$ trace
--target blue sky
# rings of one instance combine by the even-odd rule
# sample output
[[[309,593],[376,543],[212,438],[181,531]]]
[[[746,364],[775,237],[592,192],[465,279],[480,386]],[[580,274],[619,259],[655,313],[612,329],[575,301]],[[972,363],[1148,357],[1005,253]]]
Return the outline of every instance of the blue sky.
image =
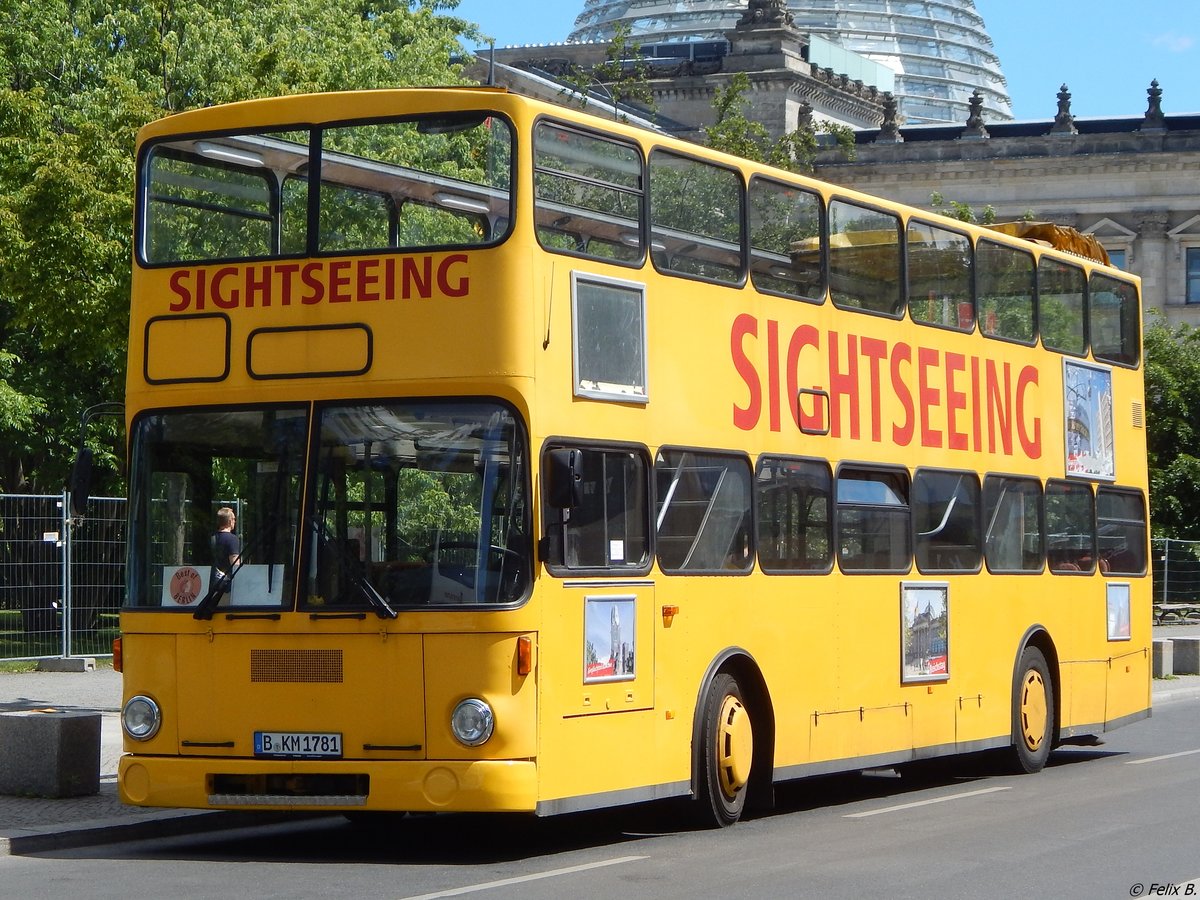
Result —
[[[1147,89],[1154,78],[1164,90],[1163,107],[1168,114],[1200,113],[1200,0],[975,0],[999,54],[1017,119],[1049,119],[1055,115],[1059,86],[1066,82],[1072,94],[1072,113],[1083,118],[1143,114],[1147,108]],[[569,34],[585,0],[461,0],[455,14],[476,23],[501,46],[561,42]]]

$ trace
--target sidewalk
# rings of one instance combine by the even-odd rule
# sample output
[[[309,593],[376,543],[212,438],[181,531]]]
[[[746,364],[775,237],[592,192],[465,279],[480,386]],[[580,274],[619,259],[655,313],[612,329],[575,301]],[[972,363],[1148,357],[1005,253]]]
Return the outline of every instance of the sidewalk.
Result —
[[[98,795],[65,799],[46,799],[0,796],[0,856],[26,853],[259,824],[269,820],[262,812],[170,810],[125,806],[118,797],[116,781],[117,766],[121,752],[119,710],[121,699],[121,675],[105,667],[80,673],[31,672],[27,673],[0,673],[0,712],[44,708],[100,711],[102,718],[100,789]],[[1200,676],[1180,676],[1171,680],[1154,680],[1152,688],[1153,706],[1189,699],[1200,699]],[[1155,626],[1155,638],[1200,634],[1200,625]]]
[[[30,798],[0,795],[0,856],[235,827],[264,822],[262,815],[233,811],[173,810],[126,806],[119,799],[115,777],[122,748],[119,714],[122,695],[121,676],[110,668],[100,667],[93,671],[77,673],[47,672],[11,673],[0,672],[0,712],[35,709],[86,710],[101,713],[100,789],[97,795],[59,799]]]

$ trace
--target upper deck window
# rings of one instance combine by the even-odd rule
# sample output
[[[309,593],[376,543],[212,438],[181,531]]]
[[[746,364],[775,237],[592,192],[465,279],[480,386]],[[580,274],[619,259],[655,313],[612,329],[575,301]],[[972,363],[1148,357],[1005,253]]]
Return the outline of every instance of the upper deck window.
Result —
[[[1138,293],[1134,284],[1097,273],[1092,275],[1089,290],[1089,327],[1093,354],[1096,359],[1127,366],[1136,366],[1140,358],[1140,313],[1138,305]]]
[[[1080,267],[1045,256],[1038,262],[1038,310],[1039,328],[1044,346],[1067,354],[1082,355],[1086,352],[1085,319],[1085,273]]]
[[[738,171],[656,149],[650,156],[651,257],[656,268],[668,273],[728,284],[740,284],[743,277],[742,252],[742,182]]]
[[[756,176],[750,181],[749,194],[750,248],[751,276],[755,287],[761,291],[798,299],[822,302],[825,294],[821,252],[821,200],[818,194],[783,183]]]
[[[309,129],[197,136],[154,143],[142,158],[139,254],[147,264],[160,264],[356,252],[484,245],[504,237],[511,221],[512,130],[501,118],[483,113],[458,113],[401,120]],[[319,190],[309,190],[318,175]]]
[[[541,244],[549,250],[625,263],[639,263],[644,255],[640,223],[642,200],[642,165],[640,153],[635,146],[571,129],[548,122],[541,122],[534,129],[534,150],[537,235]]]
[[[984,239],[977,243],[976,257],[978,317],[981,331],[987,336],[1031,345],[1036,338],[1034,317],[1035,275],[1035,261],[1031,253]]]
[[[972,280],[973,272],[973,254],[969,239],[963,234],[913,219],[908,223],[906,236],[908,253],[908,291],[910,315],[916,321],[955,330],[970,330],[974,323]]]
[[[829,221],[829,289],[834,303],[839,307],[899,317],[903,310],[903,287],[901,275],[900,220],[893,214],[838,199],[830,202]]]

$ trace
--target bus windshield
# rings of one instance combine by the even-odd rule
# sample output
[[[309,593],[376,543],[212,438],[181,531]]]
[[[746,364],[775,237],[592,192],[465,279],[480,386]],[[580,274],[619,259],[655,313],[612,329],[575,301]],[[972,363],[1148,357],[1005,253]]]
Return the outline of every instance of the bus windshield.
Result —
[[[515,603],[526,595],[531,570],[525,441],[512,413],[498,404],[482,402],[373,402],[322,407],[316,413],[316,450],[307,493],[304,488],[310,415],[305,407],[174,412],[145,415],[135,424],[132,468],[133,531],[129,604],[137,607],[204,612],[211,609],[291,610],[297,606],[311,613],[365,610],[389,616],[400,607]],[[233,540],[218,536],[229,515],[236,521]]]
[[[141,256],[148,265],[357,252],[487,245],[503,238],[511,222],[512,130],[503,120],[487,113],[444,113],[431,116],[322,127],[203,135],[154,143],[142,159]]]

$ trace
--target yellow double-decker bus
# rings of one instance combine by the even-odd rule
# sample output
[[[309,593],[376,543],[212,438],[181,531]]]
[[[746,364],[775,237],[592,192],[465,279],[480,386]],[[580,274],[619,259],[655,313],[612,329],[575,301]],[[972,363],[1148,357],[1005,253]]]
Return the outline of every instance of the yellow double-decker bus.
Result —
[[[770,803],[776,781],[994,748],[1033,773],[1056,745],[1149,716],[1151,630],[1138,281],[1101,263],[492,88],[406,90],[277,98],[187,112],[147,126],[140,135],[127,408],[130,443],[130,555],[120,651],[125,681],[120,794],[130,804],[203,808],[564,812],[685,795],[716,825]]]

